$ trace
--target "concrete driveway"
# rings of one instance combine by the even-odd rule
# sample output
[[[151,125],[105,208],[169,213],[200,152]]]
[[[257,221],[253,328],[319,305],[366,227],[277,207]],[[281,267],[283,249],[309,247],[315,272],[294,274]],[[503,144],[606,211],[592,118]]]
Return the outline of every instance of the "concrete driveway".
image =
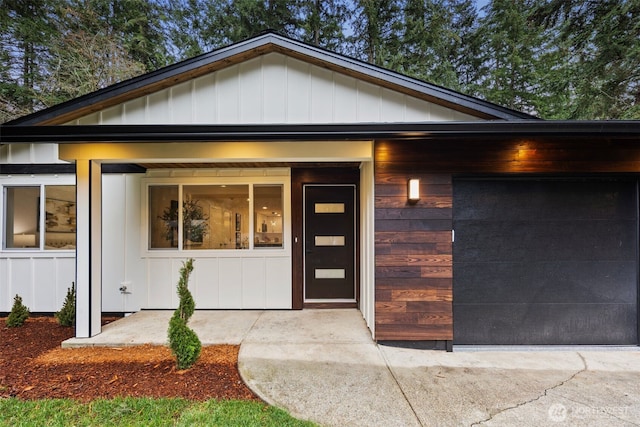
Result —
[[[243,340],[239,360],[240,372],[247,384],[267,402],[286,409],[295,416],[329,426],[507,426],[576,425],[609,426],[640,425],[640,353],[637,348],[612,350],[584,351],[578,348],[564,351],[456,351],[452,353],[375,345],[358,310],[306,310],[286,312],[265,312]]]
[[[205,344],[240,344],[239,370],[247,385],[268,403],[285,409],[297,417],[330,426],[640,426],[640,352],[638,347],[597,350],[581,347],[540,351],[491,350],[471,351],[454,348],[454,352],[410,349],[378,345],[374,342],[358,310],[303,310],[299,311],[197,311],[189,323]],[[100,335],[87,339],[73,339],[65,342],[64,347],[94,345],[117,346],[147,343],[165,344],[170,311],[143,311],[106,326]]]

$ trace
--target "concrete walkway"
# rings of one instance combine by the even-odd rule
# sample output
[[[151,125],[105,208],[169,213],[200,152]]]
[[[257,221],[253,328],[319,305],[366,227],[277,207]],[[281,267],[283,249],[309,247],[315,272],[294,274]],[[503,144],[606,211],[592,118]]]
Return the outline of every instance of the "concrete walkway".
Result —
[[[577,347],[560,350],[530,351],[501,350],[445,352],[399,348],[379,345],[373,342],[359,310],[303,310],[299,311],[197,311],[189,323],[205,344],[240,344],[239,367],[241,375],[250,388],[267,402],[287,410],[294,416],[328,426],[497,426],[508,425],[531,426],[549,425],[554,426],[640,426],[640,352],[637,347],[597,350]],[[92,345],[122,346],[145,343],[165,344],[170,311],[143,311],[106,326],[101,335],[88,339],[71,339],[63,346]]]

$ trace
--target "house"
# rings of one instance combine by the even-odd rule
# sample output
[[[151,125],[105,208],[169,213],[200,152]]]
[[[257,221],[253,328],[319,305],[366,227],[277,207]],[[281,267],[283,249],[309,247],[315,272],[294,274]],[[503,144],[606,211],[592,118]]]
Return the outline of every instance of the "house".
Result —
[[[72,282],[77,284],[77,338],[99,334],[101,313],[175,308],[175,284],[181,262],[190,256],[196,260],[191,287],[199,309],[296,309],[332,307],[358,307],[377,341],[432,341],[450,344],[638,344],[638,172],[640,168],[640,122],[548,122],[275,34],[268,33],[123,82],[5,124],[0,129],[0,184],[2,188],[0,274],[0,311],[8,311],[17,292],[32,311],[56,312]]]

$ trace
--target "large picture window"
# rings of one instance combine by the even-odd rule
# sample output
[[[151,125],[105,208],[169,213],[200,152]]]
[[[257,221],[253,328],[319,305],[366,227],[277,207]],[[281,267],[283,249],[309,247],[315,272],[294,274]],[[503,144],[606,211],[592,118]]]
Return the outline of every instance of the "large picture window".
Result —
[[[151,184],[148,188],[149,249],[214,250],[238,250],[273,247],[283,248],[283,185],[235,184],[224,184],[162,185]]]
[[[76,203],[75,186],[67,185],[43,185],[41,186],[27,186],[5,187],[4,196],[5,203],[4,222],[4,249],[36,249],[55,250],[76,249]]]

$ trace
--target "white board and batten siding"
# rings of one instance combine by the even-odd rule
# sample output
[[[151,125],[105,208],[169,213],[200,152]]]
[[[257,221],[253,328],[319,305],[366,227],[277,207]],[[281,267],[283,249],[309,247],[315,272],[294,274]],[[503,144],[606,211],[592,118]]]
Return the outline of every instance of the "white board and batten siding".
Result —
[[[205,257],[195,255],[194,269],[189,286],[199,309],[286,309],[291,308],[291,265],[289,257],[257,256],[220,257],[214,255]],[[178,272],[184,259],[168,258],[149,258],[147,264],[149,285],[147,289],[147,306],[151,308],[177,308],[176,284],[179,278]]]
[[[5,144],[0,146],[0,174],[2,174],[2,164],[37,164],[68,163],[59,159],[58,152],[58,144]]]
[[[16,294],[21,296],[26,306],[33,312],[55,312],[61,308],[68,289],[75,280],[75,252],[67,250],[3,250],[4,244],[0,244],[0,312],[10,311]],[[61,164],[68,163],[59,159],[57,144],[0,144],[0,240],[4,241],[4,192],[4,188],[14,186],[69,185],[75,185],[75,177],[71,175],[9,175],[3,172],[3,164]]]
[[[75,251],[66,249],[4,249],[5,217],[4,196],[6,187],[21,186],[66,185],[75,185],[75,179],[74,175],[22,175],[10,176],[1,174],[2,168],[0,163],[0,238],[1,242],[0,247],[0,312],[6,312],[10,311],[16,294],[20,295],[25,305],[33,312],[54,312],[60,310],[64,301],[67,291],[75,280]]]
[[[8,256],[3,255],[0,259],[0,312],[10,312],[14,298],[17,293],[31,312],[45,312],[49,313],[59,311],[63,304],[67,291],[75,280],[75,253],[25,253],[23,254],[12,254]]]
[[[194,269],[189,284],[198,309],[289,309],[292,303],[290,215],[290,198],[289,169],[279,168],[281,176],[271,179],[284,184],[284,249],[220,250],[197,250],[181,252],[173,250],[148,250],[147,243],[146,184],[150,182],[202,183],[234,179],[259,182],[266,170],[253,169],[237,170],[195,170],[181,169],[178,179],[171,170],[159,170],[143,175],[103,174],[103,260],[102,311],[130,312],[146,309],[172,309],[178,306],[176,287],[182,262],[189,258],[194,258]],[[122,286],[128,287],[126,294],[119,291]],[[274,176],[275,169],[268,172]]]
[[[478,118],[448,108],[314,65],[277,53],[270,53],[145,96],[128,101],[73,121],[67,124],[293,124],[320,123],[366,123],[440,121],[474,121]]]

